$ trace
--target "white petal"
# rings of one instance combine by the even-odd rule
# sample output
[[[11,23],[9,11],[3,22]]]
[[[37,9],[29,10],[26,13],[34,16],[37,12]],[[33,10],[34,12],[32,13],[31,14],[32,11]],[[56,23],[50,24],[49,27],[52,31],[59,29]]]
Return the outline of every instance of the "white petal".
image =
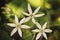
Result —
[[[15,16],[15,21],[17,25],[19,21],[16,15]]]
[[[36,17],[40,17],[46,14],[38,14],[34,16]]]
[[[16,27],[16,25],[12,23],[10,23],[6,24],[12,27]]]
[[[30,14],[32,14],[32,10],[30,4],[28,4],[28,10]]]
[[[35,10],[33,14],[35,14],[39,11],[40,7],[39,7],[36,9]]]
[[[29,16],[29,14],[24,12],[23,13],[24,15]]]
[[[45,32],[49,33],[53,31],[49,29],[45,29]]]
[[[21,18],[20,24],[24,23],[25,19],[25,16],[22,20]]]
[[[47,22],[45,22],[44,26],[43,24],[43,29],[45,29],[47,25]]]
[[[22,36],[22,32],[20,28],[18,26],[18,33],[21,38]]]
[[[32,16],[32,21],[35,25],[35,21],[36,22],[34,18]]]
[[[29,29],[30,27],[26,25],[21,25],[21,28]]]
[[[47,39],[47,37],[46,33],[43,33],[44,38]]]
[[[36,40],[37,40],[41,37],[41,33],[38,33],[36,37]]]
[[[29,21],[31,17],[27,17],[24,22],[28,22]]]
[[[34,32],[39,32],[39,29],[34,29],[36,30],[31,30]]]
[[[11,33],[11,36],[15,35],[13,34],[16,33],[17,29],[18,28],[14,28]]]
[[[36,26],[40,29],[41,29],[41,25],[37,22],[35,22]]]

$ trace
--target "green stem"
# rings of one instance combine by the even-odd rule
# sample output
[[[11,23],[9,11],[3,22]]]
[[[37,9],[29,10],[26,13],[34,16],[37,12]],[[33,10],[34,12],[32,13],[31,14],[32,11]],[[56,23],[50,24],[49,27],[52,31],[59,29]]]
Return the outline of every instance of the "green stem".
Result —
[[[54,26],[60,26],[60,24],[53,24],[48,26],[51,26],[49,27]]]
[[[35,32],[32,39],[33,40],[34,40],[35,36]]]

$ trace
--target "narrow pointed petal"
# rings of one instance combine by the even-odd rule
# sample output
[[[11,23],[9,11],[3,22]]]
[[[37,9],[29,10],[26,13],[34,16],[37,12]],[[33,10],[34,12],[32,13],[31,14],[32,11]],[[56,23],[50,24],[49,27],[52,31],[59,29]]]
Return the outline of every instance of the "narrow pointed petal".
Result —
[[[26,18],[24,17],[25,18],[21,19],[20,24],[24,23],[24,22]]]
[[[47,37],[46,33],[43,33],[44,38],[47,39]]]
[[[35,22],[36,26],[40,29],[41,29],[41,25],[37,22]]]
[[[11,33],[11,37],[12,36],[16,33],[17,29],[18,28],[14,28]]]
[[[28,10],[30,14],[32,14],[32,10],[30,4],[28,4]]]
[[[29,21],[31,17],[27,17],[24,22],[28,22]]]
[[[26,25],[22,25],[21,28],[29,29],[30,27]]]
[[[39,32],[39,29],[34,29],[36,30],[31,30],[34,32]]]
[[[22,36],[22,32],[20,28],[18,26],[18,33],[21,38]]]
[[[36,22],[34,18],[32,16],[32,21],[35,25],[35,21]]]
[[[49,29],[45,29],[45,32],[49,33],[53,31]]]
[[[24,15],[29,16],[29,14],[24,12],[23,13]]]
[[[19,21],[16,15],[15,16],[15,21],[17,25]]]
[[[34,16],[36,17],[40,17],[46,14],[38,14]]]
[[[10,23],[6,24],[12,27],[16,27],[16,25],[12,23]]]
[[[43,29],[45,29],[47,25],[47,22],[45,22],[44,26],[43,24]]]
[[[35,14],[39,11],[40,7],[39,7],[36,9],[35,10],[33,14]]]
[[[37,40],[41,37],[41,33],[38,33],[36,37],[36,40]]]

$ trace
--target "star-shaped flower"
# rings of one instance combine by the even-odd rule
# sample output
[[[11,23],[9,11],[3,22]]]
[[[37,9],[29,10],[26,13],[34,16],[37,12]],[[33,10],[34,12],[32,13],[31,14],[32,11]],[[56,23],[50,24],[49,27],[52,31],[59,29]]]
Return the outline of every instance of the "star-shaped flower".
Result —
[[[34,17],[40,17],[46,14],[37,14],[38,10],[39,12],[40,7],[38,7],[33,13],[30,5],[29,3],[28,5],[28,9],[29,13],[23,12],[24,15],[28,16],[25,21],[27,22],[28,21],[31,19],[32,19],[32,22],[35,23],[35,21]]]
[[[47,36],[46,33],[49,33],[53,31],[49,29],[46,29],[47,22],[45,22],[45,24],[41,27],[41,25],[38,22],[36,22],[36,25],[39,29],[32,30],[33,32],[37,32],[38,33],[36,37],[36,40],[38,40],[41,37],[42,34],[46,40],[47,39]],[[45,32],[47,32],[45,33]]]
[[[30,27],[26,25],[22,25],[22,23],[24,23],[25,18],[23,18],[19,23],[19,21],[16,15],[15,16],[15,24],[13,23],[8,23],[9,26],[14,27],[16,27],[12,30],[11,35],[12,37],[14,35],[17,30],[19,35],[21,37],[22,37],[22,33],[21,28],[29,29]]]

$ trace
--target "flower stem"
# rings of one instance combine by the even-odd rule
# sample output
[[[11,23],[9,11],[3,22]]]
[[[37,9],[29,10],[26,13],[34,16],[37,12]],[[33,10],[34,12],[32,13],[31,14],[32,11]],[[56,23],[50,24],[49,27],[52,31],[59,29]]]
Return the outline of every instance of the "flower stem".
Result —
[[[33,40],[34,40],[35,36],[35,32],[32,39]]]

